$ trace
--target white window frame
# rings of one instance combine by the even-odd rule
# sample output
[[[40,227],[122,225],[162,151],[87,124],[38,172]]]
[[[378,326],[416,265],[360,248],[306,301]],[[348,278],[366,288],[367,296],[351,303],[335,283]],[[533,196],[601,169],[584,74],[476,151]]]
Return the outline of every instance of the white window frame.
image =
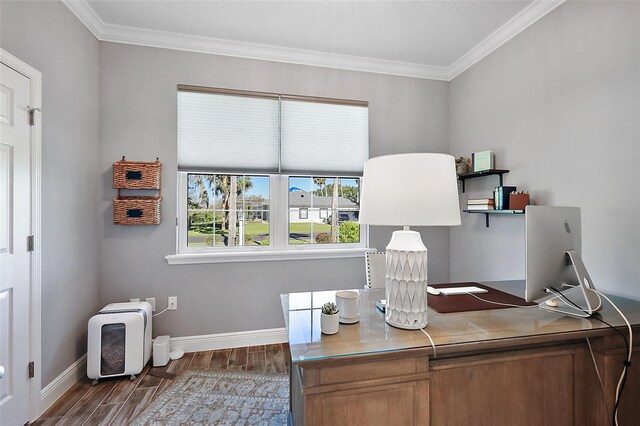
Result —
[[[164,257],[169,264],[189,264],[256,261],[295,260],[359,257],[363,257],[368,248],[368,226],[360,225],[360,243],[313,244],[293,245],[288,244],[289,217],[288,206],[288,192],[289,180],[291,176],[298,177],[302,175],[269,174],[269,198],[270,246],[262,246],[189,247],[187,243],[188,193],[188,174],[209,174],[213,172],[183,171],[178,171],[177,186],[176,254]],[[345,178],[361,178],[358,176],[338,176]],[[263,173],[255,173],[259,175],[268,175]],[[252,175],[249,171],[245,175]],[[312,177],[319,177],[316,173]],[[325,176],[331,178],[336,176]]]

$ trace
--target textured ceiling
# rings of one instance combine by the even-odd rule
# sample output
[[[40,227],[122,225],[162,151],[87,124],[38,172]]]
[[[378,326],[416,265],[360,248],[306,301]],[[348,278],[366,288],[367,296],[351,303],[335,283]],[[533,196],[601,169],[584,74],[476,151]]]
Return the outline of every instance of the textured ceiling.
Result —
[[[531,0],[471,1],[243,1],[118,0],[99,1],[89,0],[89,4],[105,23],[139,28],[291,48],[435,66],[449,66],[531,3]]]

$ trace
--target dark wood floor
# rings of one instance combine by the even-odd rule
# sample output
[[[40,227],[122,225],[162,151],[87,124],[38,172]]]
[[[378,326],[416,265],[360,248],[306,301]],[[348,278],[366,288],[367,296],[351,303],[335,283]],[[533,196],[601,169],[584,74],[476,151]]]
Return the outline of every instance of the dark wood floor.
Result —
[[[40,425],[127,425],[134,419],[171,384],[172,380],[161,378],[147,374],[150,368],[148,364],[133,383],[127,378],[101,380],[98,385],[92,387],[91,380],[85,378],[78,382],[68,391],[33,424]],[[270,345],[238,348],[185,354],[183,358],[169,363],[163,370],[178,375],[188,369],[219,369],[257,371],[275,373],[288,371],[290,358],[288,343]]]

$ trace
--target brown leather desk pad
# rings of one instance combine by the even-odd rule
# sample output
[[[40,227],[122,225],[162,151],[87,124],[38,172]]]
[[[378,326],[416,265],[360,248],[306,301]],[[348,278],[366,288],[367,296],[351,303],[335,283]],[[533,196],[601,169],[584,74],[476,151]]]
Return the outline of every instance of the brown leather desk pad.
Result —
[[[487,293],[479,293],[475,294],[478,298],[468,294],[452,295],[447,296],[442,294],[436,296],[428,294],[427,298],[428,306],[439,313],[450,313],[470,311],[486,310],[508,308],[512,307],[485,302],[478,299],[479,298],[494,302],[522,306],[531,306],[536,304],[528,302],[521,298],[476,282],[460,282],[458,283],[450,283],[430,284],[435,288],[448,288],[474,286],[489,290]]]

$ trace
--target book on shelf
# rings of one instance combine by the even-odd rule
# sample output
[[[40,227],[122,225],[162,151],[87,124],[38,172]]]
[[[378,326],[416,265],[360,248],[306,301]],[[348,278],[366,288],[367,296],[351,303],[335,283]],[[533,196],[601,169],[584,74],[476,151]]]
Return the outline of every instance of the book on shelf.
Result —
[[[475,199],[468,199],[467,203],[470,204],[492,204],[494,203],[494,199],[492,198],[479,198]]]
[[[516,191],[516,186],[499,186],[494,191],[495,205],[497,209],[510,209],[509,202],[509,198],[510,194]]]
[[[472,162],[473,172],[478,172],[490,170],[494,168],[494,153],[490,150],[489,150],[472,153]]]
[[[477,199],[468,199],[467,203],[468,205],[485,204],[489,204],[493,205],[494,203],[494,199],[490,198],[481,198]]]
[[[467,206],[467,210],[481,211],[484,210],[494,210],[494,206],[492,202],[491,204],[468,204]]]

